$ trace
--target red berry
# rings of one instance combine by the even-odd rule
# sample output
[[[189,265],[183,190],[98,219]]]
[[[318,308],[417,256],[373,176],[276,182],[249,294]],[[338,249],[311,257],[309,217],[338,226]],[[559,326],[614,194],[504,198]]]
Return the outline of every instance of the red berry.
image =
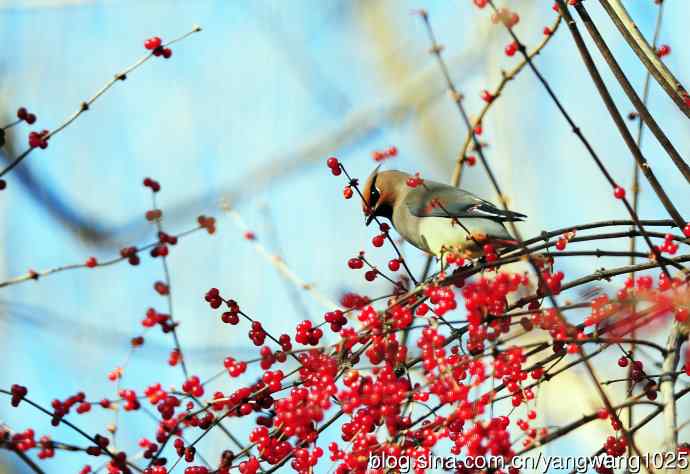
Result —
[[[327,166],[332,169],[339,167],[339,162],[337,158],[335,157],[329,157],[326,162]]]
[[[345,199],[350,199],[353,195],[353,191],[352,189],[349,185],[345,187],[343,191],[343,195]]]
[[[567,240],[562,238],[558,240],[556,244],[556,248],[561,251],[565,249],[566,248]]]
[[[485,102],[489,103],[493,101],[494,97],[492,93],[485,89],[481,92],[480,96]]]
[[[97,261],[95,257],[90,257],[86,260],[85,265],[85,266],[89,268],[93,268],[97,266]]]
[[[159,192],[161,188],[159,183],[156,181],[148,177],[143,180],[143,184],[144,186],[149,188],[154,192]]]
[[[507,56],[512,57],[517,52],[518,48],[518,44],[514,41],[512,42],[506,46],[504,51]]]
[[[385,241],[385,236],[382,234],[380,234],[375,236],[372,240],[372,244],[376,247],[381,247],[384,245]]]
[[[394,272],[398,271],[401,265],[401,264],[400,260],[396,259],[393,259],[389,261],[388,266],[389,269]]]
[[[508,22],[507,20],[507,25],[508,27],[512,27],[516,25],[520,20],[520,16],[517,13],[513,12],[510,16]]]
[[[163,48],[162,50],[162,54],[165,59],[167,59],[171,57],[172,55],[172,50],[169,48]]]
[[[658,47],[658,48],[656,53],[659,58],[669,55],[671,53],[671,49],[669,45],[663,44]]]
[[[687,237],[690,237],[690,222],[688,223],[687,223],[683,230],[683,234]]]
[[[348,260],[348,264],[349,268],[354,269],[360,269],[362,268],[364,264],[362,260],[358,258],[352,258]]]
[[[616,186],[614,190],[614,194],[615,198],[619,199],[623,199],[624,198],[626,193],[624,188],[619,186]]]
[[[161,46],[162,42],[161,38],[156,36],[148,39],[144,42],[144,45],[147,50],[155,50]]]
[[[145,212],[145,217],[147,221],[152,222],[156,220],[161,218],[163,212],[158,209],[152,209],[154,210],[149,210]]]

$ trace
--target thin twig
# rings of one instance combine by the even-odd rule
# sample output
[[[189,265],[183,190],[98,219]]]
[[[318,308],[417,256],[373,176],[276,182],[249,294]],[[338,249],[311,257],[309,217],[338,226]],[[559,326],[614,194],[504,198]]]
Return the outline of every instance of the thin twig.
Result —
[[[155,56],[153,51],[152,51],[127,68],[118,73],[90,98],[80,104],[78,109],[61,124],[41,138],[46,142],[72,124],[77,118],[90,109],[91,105],[100,97],[104,94],[118,81],[126,81],[127,75]],[[11,161],[0,173],[0,179],[23,161],[35,148],[30,147]],[[192,30],[160,47],[166,47],[184,39],[193,34],[202,31],[200,26],[195,26]]]
[[[616,106],[603,79],[600,74],[575,22],[563,0],[557,0],[561,6],[564,17],[586,67],[618,130],[645,177],[669,215],[679,227],[686,225],[684,220],[658,181],[650,166],[632,136],[620,112]],[[611,68],[617,76],[622,85],[627,84],[627,88],[623,86],[624,90],[629,93],[631,99],[641,112],[641,116],[651,117],[625,77],[586,11],[581,6],[577,9],[595,43],[599,48]],[[687,164],[678,156],[679,162],[687,168]],[[656,123],[650,119],[651,130]],[[685,179],[690,179],[690,169],[687,174]],[[637,216],[631,207],[631,216]]]

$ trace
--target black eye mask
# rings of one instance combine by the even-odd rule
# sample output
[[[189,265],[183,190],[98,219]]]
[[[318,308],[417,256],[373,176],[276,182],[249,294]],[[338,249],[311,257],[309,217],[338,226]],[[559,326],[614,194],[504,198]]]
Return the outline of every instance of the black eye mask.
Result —
[[[369,207],[373,210],[375,207],[377,203],[380,198],[380,194],[377,188],[376,187],[376,182],[378,175],[375,175],[371,186],[369,200]]]

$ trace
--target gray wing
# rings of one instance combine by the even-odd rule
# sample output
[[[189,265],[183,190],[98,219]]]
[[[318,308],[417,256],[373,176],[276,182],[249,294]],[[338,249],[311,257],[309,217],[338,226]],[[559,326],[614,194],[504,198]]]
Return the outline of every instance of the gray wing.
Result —
[[[471,193],[458,188],[441,183],[425,180],[424,184],[409,190],[404,200],[405,204],[413,215],[419,217],[428,217],[485,218],[503,222],[508,221],[519,221],[528,216],[512,211],[506,211],[498,208],[491,203],[478,197]]]

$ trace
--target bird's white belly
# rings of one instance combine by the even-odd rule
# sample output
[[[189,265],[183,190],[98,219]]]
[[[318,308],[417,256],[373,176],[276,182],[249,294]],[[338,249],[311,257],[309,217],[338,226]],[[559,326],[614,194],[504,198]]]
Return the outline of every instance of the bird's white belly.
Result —
[[[441,217],[425,217],[419,219],[419,233],[429,251],[438,257],[444,252],[451,251],[461,253],[467,252],[472,258],[481,252],[480,246],[471,238],[470,234],[480,243],[486,239],[513,239],[501,223],[487,219],[475,218],[466,218],[460,219],[460,224],[449,218]]]
[[[443,250],[448,251],[452,248],[458,251],[462,251],[468,246],[474,246],[474,242],[470,238],[465,230],[459,224],[453,224],[453,220],[445,217],[426,217],[420,219],[419,230],[421,237],[425,241],[428,248],[434,255],[440,256]]]

